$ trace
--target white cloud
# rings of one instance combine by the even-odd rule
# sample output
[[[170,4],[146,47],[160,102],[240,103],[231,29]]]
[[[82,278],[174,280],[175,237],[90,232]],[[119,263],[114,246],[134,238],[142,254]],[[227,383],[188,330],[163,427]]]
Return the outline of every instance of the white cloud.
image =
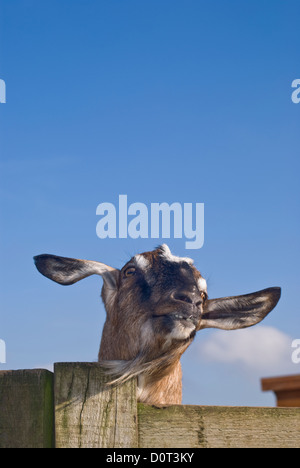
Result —
[[[198,358],[202,361],[228,364],[236,366],[243,369],[248,373],[266,376],[295,373],[299,372],[299,367],[292,363],[291,357],[292,353],[292,338],[275,328],[267,326],[256,326],[256,327],[234,331],[218,331],[211,333],[209,337],[204,341],[200,341],[197,347]]]

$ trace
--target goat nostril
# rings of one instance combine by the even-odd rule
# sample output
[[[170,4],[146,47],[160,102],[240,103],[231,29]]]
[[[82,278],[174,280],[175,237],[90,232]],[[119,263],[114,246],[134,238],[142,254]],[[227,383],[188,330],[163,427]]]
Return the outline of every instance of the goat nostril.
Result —
[[[176,301],[188,303],[186,304],[192,304],[198,308],[200,308],[203,303],[202,297],[200,300],[199,296],[194,294],[195,293],[183,292],[174,292],[171,296],[172,299]]]

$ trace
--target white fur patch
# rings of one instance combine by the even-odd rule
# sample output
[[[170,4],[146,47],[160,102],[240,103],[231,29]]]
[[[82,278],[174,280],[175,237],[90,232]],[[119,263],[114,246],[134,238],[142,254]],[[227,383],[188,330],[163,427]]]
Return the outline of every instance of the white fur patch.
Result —
[[[141,254],[137,255],[134,258],[137,265],[140,269],[145,270],[150,266],[149,261]]]
[[[179,263],[184,261],[193,266],[194,262],[191,258],[187,257],[182,257],[174,256],[171,252],[169,248],[166,244],[164,244],[161,246],[162,250],[162,254],[165,259],[171,262]]]
[[[207,292],[207,284],[206,280],[202,277],[198,279],[197,284],[198,282],[198,287],[200,291],[204,291]]]
[[[185,326],[181,323],[179,321],[175,323],[175,326],[172,331],[168,336],[168,338],[173,339],[183,340],[189,338],[191,334],[195,329],[196,327],[191,322],[189,326]]]

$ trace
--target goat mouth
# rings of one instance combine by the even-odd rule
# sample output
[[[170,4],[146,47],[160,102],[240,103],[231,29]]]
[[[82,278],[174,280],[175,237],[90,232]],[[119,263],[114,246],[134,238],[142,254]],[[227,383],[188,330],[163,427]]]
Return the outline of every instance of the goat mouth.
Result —
[[[179,313],[171,314],[172,325],[172,329],[170,335],[171,338],[181,342],[189,341],[193,339],[196,333],[196,329],[197,327],[198,321],[194,315],[184,315]]]
[[[184,321],[191,321],[195,320],[195,318],[192,314],[190,315],[189,316],[178,313],[173,313],[175,314],[171,314],[170,317],[175,320]]]
[[[189,314],[185,313],[175,312],[175,313],[153,316],[157,318],[160,317],[164,317],[169,321],[175,322],[179,322],[184,326],[191,327],[191,325],[195,327],[198,325],[200,318],[194,314]]]

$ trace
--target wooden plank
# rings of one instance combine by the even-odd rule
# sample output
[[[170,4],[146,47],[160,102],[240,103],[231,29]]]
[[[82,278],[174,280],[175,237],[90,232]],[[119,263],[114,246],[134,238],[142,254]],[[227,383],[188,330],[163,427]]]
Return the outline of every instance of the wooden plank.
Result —
[[[54,446],[54,415],[53,392],[53,374],[47,370],[39,369],[32,370],[0,371],[0,448],[50,448]]]
[[[299,390],[299,396],[300,394],[300,375],[289,375],[291,376],[275,377],[261,379],[262,390],[265,391],[273,390],[274,391],[297,390]]]
[[[300,407],[300,375],[290,375],[292,376],[275,377],[271,378],[267,378],[261,379],[261,385],[263,391],[268,391],[272,390],[275,394],[277,399],[277,407]]]
[[[146,448],[270,448],[300,448],[300,408],[265,408],[243,407],[225,407],[183,406],[156,407],[138,404],[139,430],[139,446]]]
[[[118,387],[110,388],[106,387],[107,379],[98,363],[59,363],[54,366],[55,380],[55,406],[56,448],[116,448],[137,447],[138,440],[137,425],[136,381],[132,380]]]

